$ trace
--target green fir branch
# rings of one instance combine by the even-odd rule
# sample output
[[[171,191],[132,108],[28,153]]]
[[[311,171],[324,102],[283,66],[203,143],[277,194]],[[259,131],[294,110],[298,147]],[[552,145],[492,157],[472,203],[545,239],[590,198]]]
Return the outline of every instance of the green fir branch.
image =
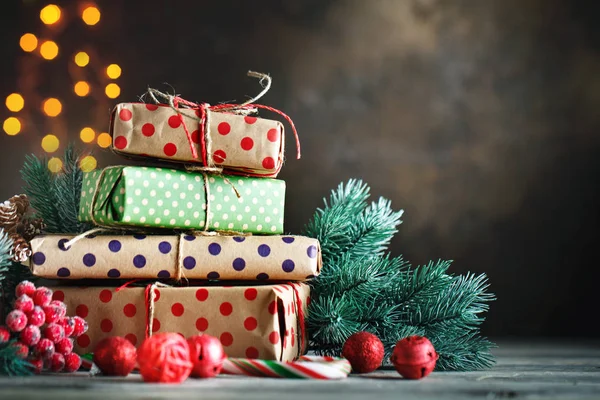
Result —
[[[399,224],[402,211],[394,212],[389,201],[383,198],[368,206],[369,187],[361,181],[351,180],[346,185],[342,184],[324,201],[325,207],[317,210],[313,218],[306,226],[304,235],[320,239],[324,265],[321,275],[312,281],[311,301],[307,323],[311,348],[320,354],[339,355],[346,339],[353,333],[364,330],[374,333],[382,340],[388,358],[398,340],[411,335],[424,335],[431,340],[440,355],[437,370],[468,370],[486,368],[494,363],[490,350],[494,345],[479,335],[479,327],[484,320],[483,316],[494,296],[488,292],[489,284],[485,275],[451,276],[448,272],[451,262],[442,260],[413,268],[404,260],[383,255]]]
[[[0,344],[0,376],[27,376],[33,374],[33,366],[25,359],[24,359],[18,354],[19,348],[12,345],[14,341],[5,342]]]
[[[77,218],[82,184],[83,174],[78,163],[83,155],[70,145],[66,148],[63,160],[63,170],[54,175],[47,167],[47,157],[43,156],[27,155],[21,171],[22,178],[25,182],[24,191],[28,196],[37,217],[41,217],[46,225],[46,232],[53,233],[80,233],[89,229],[89,225],[79,222]]]
[[[61,218],[61,229],[65,232],[73,232],[77,233],[86,231],[92,227],[88,224],[79,222],[78,217],[80,199],[83,180],[83,172],[79,166],[80,161],[83,155],[74,149],[73,145],[68,145],[65,151],[63,162],[63,172],[57,175],[55,184],[57,196],[57,205],[59,217]]]
[[[55,184],[55,176],[47,167],[48,160],[46,156],[38,157],[34,155],[27,155],[23,166],[21,170],[21,175],[25,184],[23,188],[30,201],[31,206],[35,211],[37,217],[42,218],[46,226],[46,231],[53,233],[60,233],[61,227],[60,216],[57,205],[58,202]]]

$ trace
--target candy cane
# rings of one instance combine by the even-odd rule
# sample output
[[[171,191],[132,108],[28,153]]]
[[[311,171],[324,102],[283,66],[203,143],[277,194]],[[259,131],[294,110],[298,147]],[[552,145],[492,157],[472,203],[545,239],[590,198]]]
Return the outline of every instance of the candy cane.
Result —
[[[323,380],[336,379],[345,379],[351,370],[350,362],[343,358],[308,356],[302,356],[298,361],[289,363],[266,360],[262,360],[235,358],[229,358],[224,361],[222,372],[224,374],[280,378],[297,379],[319,379]]]

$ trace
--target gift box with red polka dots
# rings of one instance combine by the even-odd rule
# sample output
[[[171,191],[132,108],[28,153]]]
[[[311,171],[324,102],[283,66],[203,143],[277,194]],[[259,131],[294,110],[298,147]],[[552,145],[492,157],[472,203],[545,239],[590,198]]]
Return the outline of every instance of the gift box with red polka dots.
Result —
[[[200,137],[202,130],[197,119],[199,115],[198,111],[189,109],[180,109],[178,113],[167,105],[161,105],[130,103],[121,103],[114,109],[111,120],[111,130],[113,138],[113,150],[128,156],[147,157],[191,164],[202,164],[203,160],[201,154],[205,152],[208,161],[231,172],[249,175],[275,178],[283,165],[284,141],[284,130],[282,124],[277,121],[222,112],[207,111],[208,115],[204,130],[204,138]],[[192,152],[192,148],[196,148],[196,159]]]
[[[235,232],[247,232],[259,234],[283,234],[283,222],[286,186],[284,181],[266,178],[237,177],[159,168],[123,166],[114,166],[84,174],[82,186],[79,217],[80,221],[91,222],[101,226],[124,226]]]
[[[30,267],[34,275],[51,279],[162,279],[177,278],[219,280],[253,280],[304,281],[319,274],[321,266],[321,254],[318,240],[300,236],[196,236],[184,234],[178,235],[102,235],[83,238],[70,244],[74,235],[40,235],[31,241],[32,256],[30,260]]]
[[[272,285],[180,287],[128,287],[120,289],[104,287],[54,287],[54,298],[65,302],[69,310],[73,310],[89,323],[89,331],[77,338],[75,350],[81,354],[92,352],[96,344],[105,337],[122,336],[128,339],[135,345],[140,345],[145,336],[147,326],[153,333],[164,332],[177,332],[185,337],[205,333],[219,338],[228,356],[233,357],[255,358],[285,361],[292,361],[304,352],[306,345],[304,325],[299,319],[306,315],[309,300],[309,287],[301,282]],[[148,289],[154,290],[154,296],[147,296]]]

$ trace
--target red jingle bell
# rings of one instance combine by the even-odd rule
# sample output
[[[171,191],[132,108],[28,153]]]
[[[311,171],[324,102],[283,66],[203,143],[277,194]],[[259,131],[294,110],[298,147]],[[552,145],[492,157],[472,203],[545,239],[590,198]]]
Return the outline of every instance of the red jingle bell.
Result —
[[[342,349],[342,356],[350,362],[353,372],[358,373],[366,373],[371,372],[380,367],[384,356],[384,347],[380,339],[375,335],[368,332],[357,332],[349,337],[346,341]]]
[[[219,374],[222,368],[226,356],[222,344],[218,338],[208,335],[197,335],[187,339],[190,350],[190,359],[193,363],[193,367],[191,375],[198,378],[212,378]]]
[[[136,363],[137,353],[135,346],[128,340],[122,337],[109,337],[99,342],[94,350],[93,361],[98,367],[104,375],[113,376],[127,376],[134,368]]]
[[[410,336],[397,342],[390,359],[398,373],[403,377],[407,379],[420,379],[428,375],[434,370],[438,356],[431,342],[426,337],[418,336]]]

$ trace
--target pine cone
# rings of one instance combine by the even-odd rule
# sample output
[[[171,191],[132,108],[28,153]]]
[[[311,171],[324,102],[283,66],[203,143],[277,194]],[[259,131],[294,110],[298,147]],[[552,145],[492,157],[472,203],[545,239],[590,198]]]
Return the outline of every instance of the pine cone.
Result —
[[[4,228],[5,231],[12,231],[16,226],[20,220],[21,216],[18,212],[16,205],[8,200],[0,204],[0,227]]]
[[[46,227],[42,219],[25,219],[19,223],[16,227],[16,232],[26,240],[30,241],[37,235],[41,234],[42,230]]]
[[[29,207],[30,203],[28,197],[24,194],[19,194],[21,195],[16,195],[12,197],[8,200],[8,202],[15,205],[18,214],[21,216],[25,215]]]
[[[13,241],[13,247],[10,253],[12,256],[13,261],[18,262],[24,262],[28,260],[32,253],[31,248],[27,240],[18,234],[14,233],[9,236]]]

